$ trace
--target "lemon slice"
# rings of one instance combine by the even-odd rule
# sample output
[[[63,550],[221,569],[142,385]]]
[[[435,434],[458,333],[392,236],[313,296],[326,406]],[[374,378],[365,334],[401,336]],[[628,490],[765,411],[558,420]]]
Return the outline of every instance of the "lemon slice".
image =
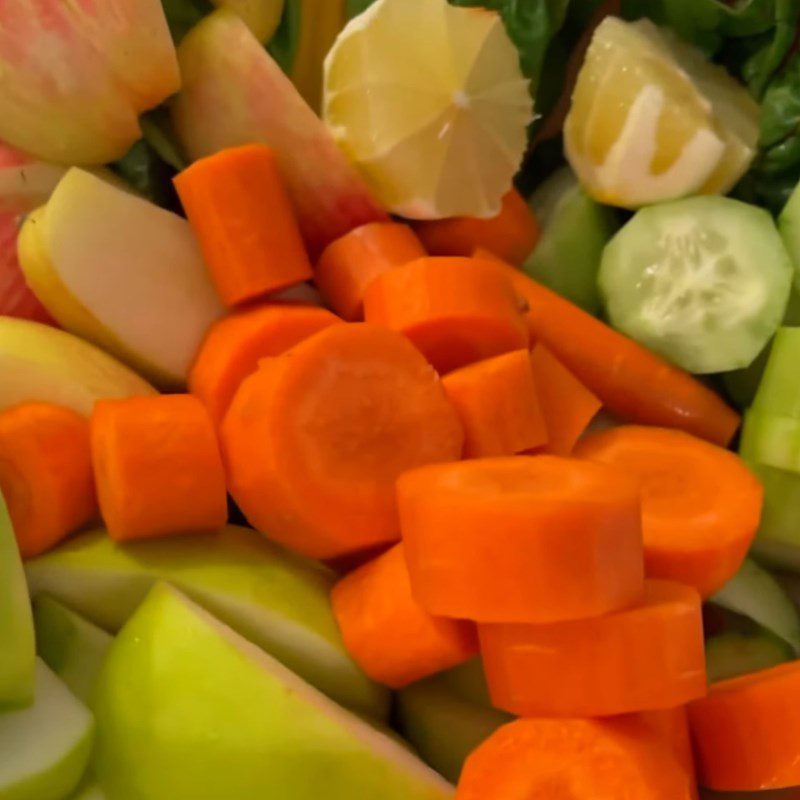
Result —
[[[589,193],[601,202],[631,208],[694,194],[726,193],[742,177],[754,158],[758,137],[759,107],[744,88],[721,68],[707,61],[699,51],[645,19],[630,24],[609,16],[596,30],[577,81],[564,131],[567,157]]]
[[[501,197],[507,192],[527,146],[527,127],[534,116],[529,86],[520,69],[518,53],[497,13],[481,9],[450,6],[445,0],[379,0],[344,28],[326,59],[324,115],[339,144],[360,169],[388,210],[409,218],[430,219],[454,216],[492,217],[499,213]]]

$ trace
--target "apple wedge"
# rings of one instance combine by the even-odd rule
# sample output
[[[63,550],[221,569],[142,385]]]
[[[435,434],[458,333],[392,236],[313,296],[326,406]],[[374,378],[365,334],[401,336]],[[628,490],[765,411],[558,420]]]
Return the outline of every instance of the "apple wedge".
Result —
[[[0,493],[0,709],[27,705],[33,700],[34,682],[35,645],[33,622],[25,576],[11,521],[3,498]]]
[[[23,214],[36,208],[46,201],[66,171],[65,167],[34,160],[23,153],[0,142],[0,214]]]
[[[154,800],[251,800],[258,797],[304,800],[442,800],[453,797],[452,788],[398,742],[339,706],[171,587],[159,583],[116,638],[98,681],[93,703],[99,726],[94,764],[99,780],[111,797]]]
[[[108,633],[46,595],[41,595],[33,602],[33,610],[37,652],[42,659],[78,699],[88,704],[96,679],[113,639]]]
[[[174,49],[160,0],[110,0],[66,3],[59,0],[6,0],[0,6],[0,139],[37,157],[56,164],[98,165],[119,159],[141,135],[138,119],[140,113],[161,103],[179,88],[179,73]]]
[[[135,373],[96,347],[70,334],[36,322],[0,316],[0,399],[0,410],[25,401],[46,401],[71,408],[84,415],[90,414],[95,401],[101,399],[156,394],[155,389]]]
[[[106,796],[98,786],[91,782],[84,782],[69,799],[72,800],[107,800]]]
[[[207,17],[184,38],[177,51],[184,85],[171,106],[175,130],[188,156],[196,159],[229,147],[256,142],[267,144],[275,151],[295,207],[306,243],[314,257],[328,244],[359,225],[386,218],[386,214],[364,181],[339,149],[326,127],[240,18],[229,9],[219,9]]]
[[[87,532],[67,541],[60,548],[25,563],[32,597],[45,592],[105,630],[115,632],[123,626],[158,579],[168,581],[335,700],[366,715],[381,719],[388,713],[388,693],[367,678],[347,653],[330,606],[329,593],[335,576],[319,564],[288,553],[249,529],[228,526],[215,534],[140,542],[126,545],[115,544],[102,530]]]
[[[37,658],[35,673],[35,702],[23,709],[0,714],[0,797],[10,800],[62,800],[78,785],[90,757],[94,728],[92,715],[69,691],[41,660]]]
[[[76,167],[66,174],[46,205],[28,217],[18,239],[20,262],[27,281],[38,298],[64,328],[104,348],[164,387],[182,386],[208,327],[224,313],[188,221]]]
[[[227,8],[235,12],[245,22],[252,33],[260,42],[265,43],[269,41],[275,33],[280,23],[284,9],[285,0],[212,0],[215,6],[221,8]]]

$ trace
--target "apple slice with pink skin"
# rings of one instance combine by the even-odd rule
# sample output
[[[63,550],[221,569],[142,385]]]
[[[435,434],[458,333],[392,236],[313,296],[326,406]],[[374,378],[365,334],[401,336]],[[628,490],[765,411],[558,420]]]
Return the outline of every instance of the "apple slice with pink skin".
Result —
[[[179,75],[175,53],[160,0],[5,0],[0,6],[0,139],[46,161],[66,165],[96,165],[119,159],[141,135],[138,114],[159,104],[179,88]]]
[[[0,214],[22,214],[35,209],[46,201],[66,171],[65,167],[35,160],[18,150],[0,142]]]
[[[337,146],[325,125],[302,98],[294,86],[239,17],[228,9],[219,9],[200,22],[183,40],[177,49],[184,86],[171,106],[175,129],[188,157],[198,159],[226,148],[261,141],[275,151],[295,207],[306,243],[315,256],[330,242],[362,224],[388,217],[364,181]]]

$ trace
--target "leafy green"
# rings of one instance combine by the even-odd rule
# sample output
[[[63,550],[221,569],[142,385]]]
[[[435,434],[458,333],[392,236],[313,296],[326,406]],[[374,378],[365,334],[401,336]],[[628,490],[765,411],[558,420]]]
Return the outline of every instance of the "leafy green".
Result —
[[[179,42],[188,31],[207,14],[212,12],[214,7],[209,0],[162,0],[162,4],[174,41]]]
[[[302,11],[301,6],[302,0],[286,0],[280,25],[266,48],[285,73],[290,73],[295,60],[300,39],[300,27],[302,23]],[[375,0],[366,0],[365,7]]]
[[[142,139],[135,143],[123,158],[111,165],[112,169],[140,194],[155,203],[171,210],[178,210],[180,205],[172,184],[172,179],[177,172],[166,163],[146,140]]]

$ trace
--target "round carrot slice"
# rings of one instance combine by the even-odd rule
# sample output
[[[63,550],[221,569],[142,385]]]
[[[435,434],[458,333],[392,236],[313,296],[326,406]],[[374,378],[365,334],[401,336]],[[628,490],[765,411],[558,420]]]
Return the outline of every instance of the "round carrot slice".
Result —
[[[253,526],[280,543],[314,558],[334,558],[400,538],[394,489],[397,476],[413,467],[460,458],[463,442],[463,429],[433,369],[404,336],[380,327],[360,323],[331,326],[306,340],[282,356],[262,362],[261,368],[243,382],[222,425],[222,437],[231,493]]]
[[[643,724],[631,719],[597,720],[563,719],[521,719],[503,726],[491,736],[466,760],[455,800],[584,800],[691,800],[695,791],[692,779],[673,757],[667,745]]]
[[[220,423],[243,379],[256,370],[260,359],[279,355],[314,333],[340,321],[335,315],[324,309],[306,305],[278,304],[267,304],[234,313],[212,325],[207,334],[190,372],[188,384],[191,393],[201,399],[215,423]]]
[[[698,770],[702,786],[721,791],[755,791],[800,786],[800,713],[797,700],[800,695],[800,661],[794,661],[765,670],[713,684],[710,688],[708,696],[689,705],[690,722],[698,760]]]
[[[419,469],[402,476],[397,487],[402,531],[415,597],[431,614],[487,622],[523,622],[542,623],[600,615],[638,602],[643,593],[643,568],[638,485],[626,475],[610,467],[551,456],[485,459]]]
[[[678,581],[696,587],[703,597],[709,597],[731,579],[739,569],[758,529],[763,499],[763,488],[738,455],[679,431],[635,426],[622,426],[593,435],[579,441],[574,455],[615,466],[632,474],[641,482],[645,563],[648,576]]]
[[[366,320],[405,333],[440,373],[445,373],[474,362],[507,352],[527,348],[529,343],[528,329],[519,301],[508,279],[493,263],[470,258],[423,258],[399,268],[385,272],[374,280],[365,291],[364,306]]]
[[[674,707],[704,695],[706,690],[705,661],[700,596],[690,587],[663,581],[645,581],[645,601],[638,606],[597,618],[545,625],[496,624],[479,626],[481,650],[491,695],[495,705],[518,715],[592,717]]]

